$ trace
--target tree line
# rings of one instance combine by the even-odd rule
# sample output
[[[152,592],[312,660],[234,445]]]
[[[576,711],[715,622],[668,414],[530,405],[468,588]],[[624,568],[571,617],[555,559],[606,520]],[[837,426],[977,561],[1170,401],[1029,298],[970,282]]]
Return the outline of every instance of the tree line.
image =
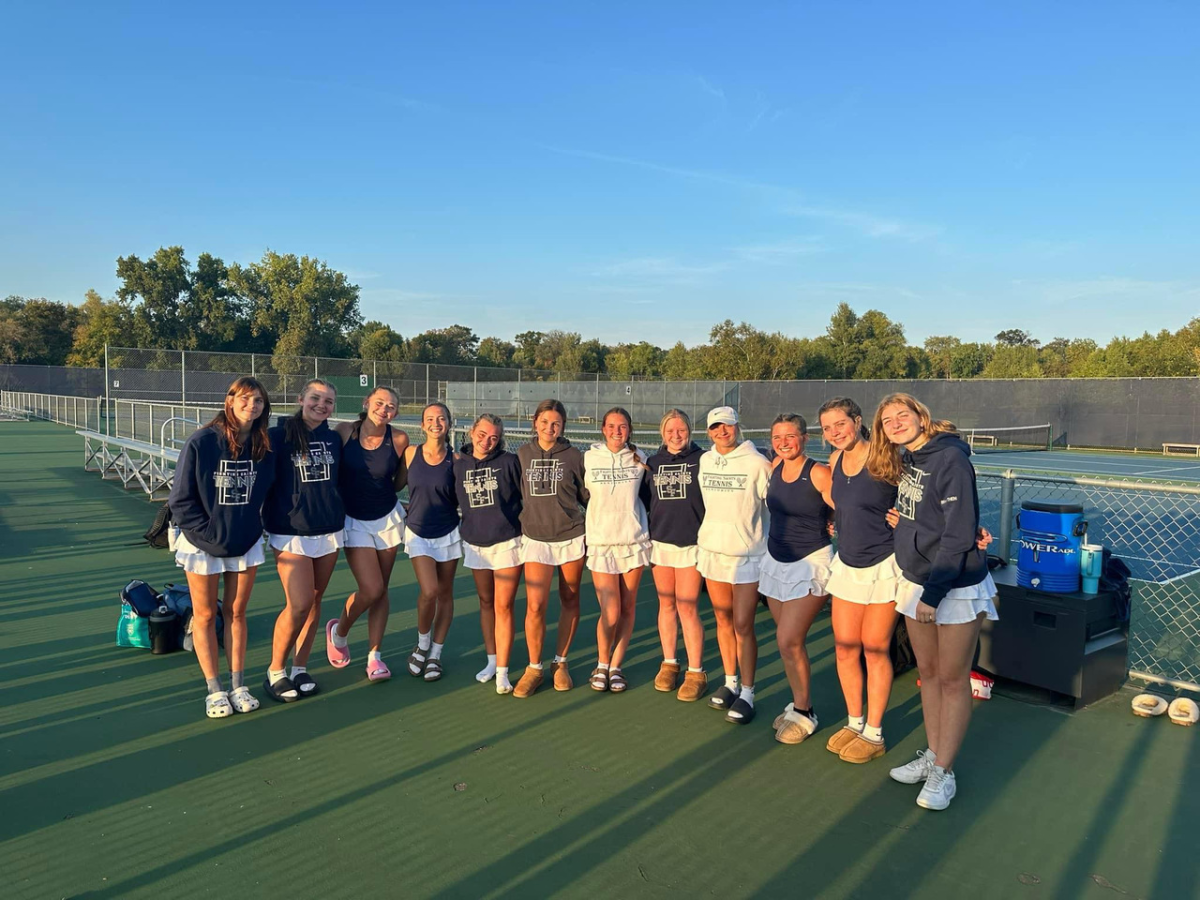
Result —
[[[679,341],[667,349],[646,341],[611,345],[563,330],[521,332],[510,341],[493,335],[481,339],[470,327],[457,324],[405,337],[383,321],[362,321],[358,286],[317,258],[266,251],[260,260],[242,266],[202,252],[193,266],[180,246],[161,248],[147,260],[134,256],[117,258],[117,295],[107,299],[90,289],[80,305],[12,295],[0,302],[0,362],[42,365],[103,366],[105,346],[370,359],[385,361],[550,370],[562,373],[604,373],[615,379],[642,377],[695,380],[1106,377],[1194,376],[1200,374],[1200,317],[1174,332],[1115,338],[1102,346],[1093,340],[1056,337],[1044,344],[1023,328],[1001,331],[992,342],[965,342],[953,336],[931,336],[919,346],[907,343],[903,326],[876,309],[859,314],[843,302],[833,313],[823,334],[811,338],[766,331],[728,319],[711,327],[708,343],[690,347]]]

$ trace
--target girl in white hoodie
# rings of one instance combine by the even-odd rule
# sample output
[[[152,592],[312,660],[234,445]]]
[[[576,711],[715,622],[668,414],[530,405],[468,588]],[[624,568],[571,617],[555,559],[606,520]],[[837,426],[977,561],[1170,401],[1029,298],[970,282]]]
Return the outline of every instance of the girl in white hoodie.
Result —
[[[701,457],[698,475],[706,513],[698,534],[698,569],[705,578],[716,619],[718,643],[725,673],[725,684],[710,697],[709,706],[727,711],[727,720],[742,725],[754,718],[754,685],[757,660],[757,645],[754,628],[761,563],[765,554],[768,515],[765,503],[772,466],[750,441],[742,441],[736,411],[729,407],[718,407],[708,414],[708,432],[714,446]],[[742,684],[738,685],[739,666]]]
[[[590,495],[586,513],[587,562],[601,609],[597,627],[598,663],[590,678],[591,688],[600,691],[622,692],[628,686],[620,668],[633,632],[636,598],[644,567],[649,564],[651,548],[647,512],[649,492],[645,454],[630,443],[631,418],[627,410],[617,407],[608,411],[603,418],[602,430],[604,441],[593,444],[584,456],[584,484]]]

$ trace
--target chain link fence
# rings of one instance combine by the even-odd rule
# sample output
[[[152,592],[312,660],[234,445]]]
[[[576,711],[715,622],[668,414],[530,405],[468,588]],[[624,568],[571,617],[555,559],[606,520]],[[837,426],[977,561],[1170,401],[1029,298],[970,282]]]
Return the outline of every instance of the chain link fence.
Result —
[[[977,474],[982,522],[998,537],[997,554],[1003,549],[1009,560],[1015,560],[1019,544],[1015,518],[1025,501],[1079,504],[1088,522],[1087,541],[1105,546],[1131,568],[1133,594],[1129,632],[1129,669],[1132,676],[1200,691],[1200,488],[1165,484],[1135,483],[1086,478],[1060,478],[981,470]]]

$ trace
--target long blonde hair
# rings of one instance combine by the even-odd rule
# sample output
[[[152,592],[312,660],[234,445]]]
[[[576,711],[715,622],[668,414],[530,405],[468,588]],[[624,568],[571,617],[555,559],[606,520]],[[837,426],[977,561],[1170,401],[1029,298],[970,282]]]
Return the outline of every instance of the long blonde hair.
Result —
[[[681,420],[687,429],[689,442],[691,441],[692,425],[690,418],[683,410],[676,408],[671,408],[665,413],[660,421],[659,433],[662,440],[662,446],[666,446],[665,430],[666,426],[671,419],[677,418]]]
[[[886,407],[898,404],[903,405],[917,415],[922,433],[927,436],[943,433],[957,433],[957,427],[950,421],[933,419],[929,408],[908,393],[894,393],[884,397],[877,406],[872,422],[867,467],[870,475],[876,479],[895,485],[899,484],[903,473],[900,446],[892,443],[885,433],[882,422],[883,412]]]

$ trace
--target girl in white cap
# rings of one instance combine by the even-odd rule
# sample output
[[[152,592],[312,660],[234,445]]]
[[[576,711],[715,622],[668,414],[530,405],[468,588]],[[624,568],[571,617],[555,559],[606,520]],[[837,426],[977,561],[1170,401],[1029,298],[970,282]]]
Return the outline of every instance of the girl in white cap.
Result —
[[[709,706],[727,711],[727,721],[744,725],[754,718],[754,685],[758,651],[753,622],[757,608],[760,567],[766,551],[765,503],[772,466],[750,441],[742,441],[736,410],[726,406],[713,409],[707,418],[708,432],[714,446],[701,457],[698,475],[706,513],[698,534],[698,569],[706,580],[716,619],[718,643],[725,672],[725,683],[710,697]]]

